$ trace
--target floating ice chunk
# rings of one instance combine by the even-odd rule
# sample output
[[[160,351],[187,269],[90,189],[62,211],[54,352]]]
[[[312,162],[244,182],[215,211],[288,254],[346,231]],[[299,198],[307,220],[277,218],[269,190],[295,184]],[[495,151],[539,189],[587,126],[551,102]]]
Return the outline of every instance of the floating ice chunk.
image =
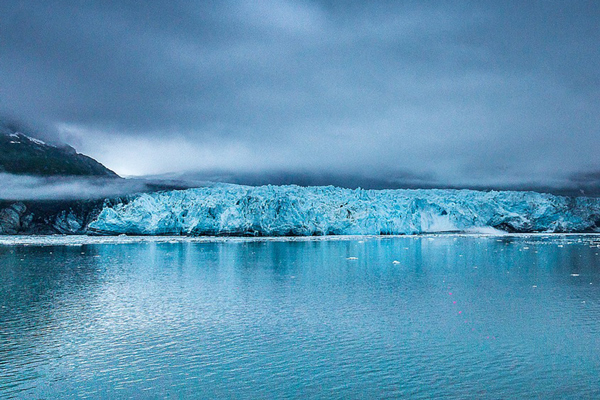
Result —
[[[507,233],[506,231],[492,227],[488,226],[483,226],[485,227],[477,227],[465,229],[465,232],[470,233],[476,233],[484,235],[492,235],[496,236],[501,235],[506,235]]]

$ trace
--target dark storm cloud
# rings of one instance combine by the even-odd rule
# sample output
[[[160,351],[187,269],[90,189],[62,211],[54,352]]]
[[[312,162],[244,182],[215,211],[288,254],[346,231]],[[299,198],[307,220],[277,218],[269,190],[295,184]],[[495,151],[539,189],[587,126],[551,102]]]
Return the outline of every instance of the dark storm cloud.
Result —
[[[0,4],[0,106],[7,112],[55,126],[66,139],[118,172],[136,174],[191,170],[272,171],[312,172],[429,177],[430,183],[463,185],[548,183],[599,170],[600,97],[599,2],[561,2],[432,2],[288,1],[160,2],[92,1],[5,1]]]

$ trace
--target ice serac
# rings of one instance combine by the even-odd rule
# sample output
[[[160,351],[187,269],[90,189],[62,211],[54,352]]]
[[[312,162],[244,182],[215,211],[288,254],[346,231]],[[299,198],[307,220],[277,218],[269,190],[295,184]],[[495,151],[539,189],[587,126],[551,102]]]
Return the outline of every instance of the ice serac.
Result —
[[[529,192],[453,190],[353,190],[334,187],[262,186],[219,185],[210,187],[138,195],[128,201],[105,207],[89,226],[89,232],[105,234],[160,235],[256,235],[273,236],[296,235],[413,234],[437,232],[483,230],[492,228],[516,232],[571,232],[600,231],[600,199],[580,197],[574,198]]]

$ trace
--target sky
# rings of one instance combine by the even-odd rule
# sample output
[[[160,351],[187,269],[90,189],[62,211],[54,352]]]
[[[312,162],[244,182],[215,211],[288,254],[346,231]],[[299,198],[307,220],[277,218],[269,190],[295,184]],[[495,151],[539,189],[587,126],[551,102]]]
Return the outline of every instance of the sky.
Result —
[[[558,184],[600,174],[600,1],[319,1],[315,0],[189,1],[29,1],[7,0],[0,2],[0,113],[43,127],[44,136],[68,143],[124,176],[221,171],[249,174],[278,173],[384,177],[467,187],[478,185]]]

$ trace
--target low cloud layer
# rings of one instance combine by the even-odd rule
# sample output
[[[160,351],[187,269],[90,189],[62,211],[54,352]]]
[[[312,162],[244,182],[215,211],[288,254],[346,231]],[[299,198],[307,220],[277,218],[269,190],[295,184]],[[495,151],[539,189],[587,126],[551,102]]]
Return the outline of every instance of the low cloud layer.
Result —
[[[48,1],[40,2],[5,1],[0,4],[0,109],[13,115],[52,127],[58,136],[122,175],[160,174],[170,172],[223,170],[235,173],[302,173],[389,177],[411,175],[442,185],[549,185],[600,171],[600,49],[600,3],[592,1],[563,2],[555,1],[501,4],[497,2],[419,2],[247,1],[200,2],[174,1],[133,2],[123,1]]]
[[[155,186],[150,182],[139,180],[131,180],[103,178],[59,177],[51,178],[0,173],[0,200],[80,200],[112,198],[149,190]]]

